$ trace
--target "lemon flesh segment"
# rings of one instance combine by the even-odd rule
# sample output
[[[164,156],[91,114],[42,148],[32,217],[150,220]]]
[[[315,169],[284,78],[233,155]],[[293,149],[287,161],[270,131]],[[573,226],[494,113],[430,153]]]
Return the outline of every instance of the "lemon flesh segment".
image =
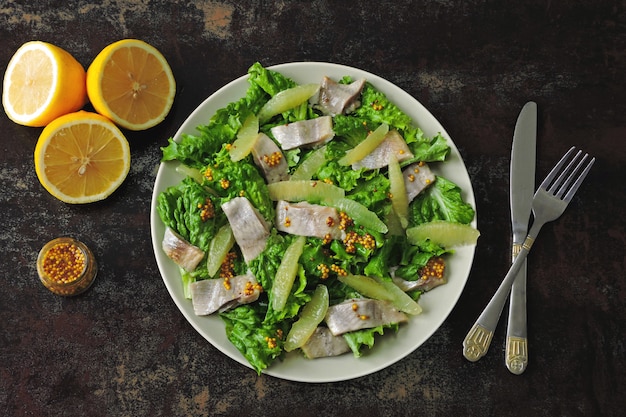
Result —
[[[164,120],[173,105],[176,87],[172,71],[166,59],[157,49],[143,41],[135,39],[124,39],[105,47],[96,57],[87,70],[87,93],[92,104],[97,112],[111,119],[118,125],[130,130],[144,130],[155,126]]]
[[[368,228],[381,233],[388,233],[388,226],[381,220],[378,217],[375,213],[371,211],[364,205],[354,200],[347,198],[331,198],[325,200],[324,203],[335,208],[340,211],[344,212],[349,217],[358,225]]]
[[[126,178],[130,168],[130,150],[126,138],[112,122],[100,115],[81,111],[77,113],[71,113],[56,119],[43,130],[35,149],[35,167],[38,178],[45,189],[59,200],[73,204],[91,203],[106,198],[118,188]]]
[[[272,308],[276,311],[282,311],[285,306],[292,289],[297,273],[299,266],[299,260],[304,248],[306,240],[305,236],[298,236],[289,246],[286,250],[280,265],[277,271],[271,291],[272,299]]]
[[[347,166],[355,163],[363,159],[381,144],[389,131],[389,126],[383,123],[375,130],[371,133],[361,142],[353,148],[346,152],[346,153],[343,157],[339,159],[338,163],[343,166]]]
[[[238,132],[235,140],[232,144],[229,152],[231,159],[235,162],[239,161],[248,156],[254,147],[259,137],[259,121],[257,115],[249,115],[244,121]]]
[[[409,243],[416,244],[421,241],[429,240],[446,248],[448,247],[461,246],[476,244],[481,232],[469,225],[440,220],[430,222],[421,224],[407,229],[406,233]]]
[[[327,160],[325,155],[326,149],[326,144],[311,153],[296,169],[293,173],[291,177],[291,181],[302,180],[310,180],[321,167],[325,164]]]
[[[408,222],[409,202],[403,175],[397,158],[392,154],[389,159],[388,170],[389,179],[390,183],[391,201],[394,213],[396,214],[402,227],[405,228],[408,226]]]
[[[343,276],[339,276],[338,280],[354,289],[361,294],[366,297],[384,301],[389,301],[399,310],[412,315],[417,315],[423,312],[421,308],[409,295],[405,293],[396,285],[392,282],[383,280],[378,278],[360,275],[347,275]]]
[[[32,41],[26,43],[19,48],[9,62],[3,81],[3,89],[2,100],[4,109],[9,118],[18,124],[35,127],[44,126],[60,116],[80,109],[86,102],[85,70],[79,62],[68,52],[54,45],[39,41]]]
[[[235,243],[235,238],[229,223],[219,229],[210,243],[207,258],[207,269],[210,277],[213,277],[219,270],[222,264]]]
[[[329,305],[329,294],[326,286],[321,284],[317,286],[311,299],[303,308],[299,318],[292,326],[287,336],[284,346],[285,351],[290,352],[304,345],[315,331],[326,315]]]
[[[261,124],[265,123],[274,116],[296,107],[308,101],[319,89],[319,84],[311,83],[297,86],[281,91],[271,98],[261,109],[258,114],[258,117]]]

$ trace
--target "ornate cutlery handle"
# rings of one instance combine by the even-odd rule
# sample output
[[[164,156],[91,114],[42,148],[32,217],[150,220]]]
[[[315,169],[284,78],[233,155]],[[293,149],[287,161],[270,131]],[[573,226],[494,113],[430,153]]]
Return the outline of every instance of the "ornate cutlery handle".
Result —
[[[505,356],[505,363],[510,372],[517,375],[523,373],[527,366],[528,362],[528,350],[526,312],[526,261],[524,261],[511,290],[510,301],[510,306],[507,332]],[[522,245],[515,243],[512,248],[512,260],[513,262],[521,250]]]
[[[502,311],[516,277],[534,242],[535,238],[543,225],[543,222],[537,221],[533,225],[523,244],[519,254],[514,261],[505,277],[492,298],[468,333],[463,342],[463,354],[470,361],[475,362],[485,355],[487,351]]]
[[[521,338],[509,336],[506,341],[506,358],[505,360],[507,367],[511,373],[518,375],[523,373],[527,366],[528,360],[528,347],[527,338]]]
[[[486,354],[493,336],[493,331],[486,328],[477,323],[476,322],[470,330],[463,343],[464,348],[463,353],[467,360],[474,362],[477,361]]]

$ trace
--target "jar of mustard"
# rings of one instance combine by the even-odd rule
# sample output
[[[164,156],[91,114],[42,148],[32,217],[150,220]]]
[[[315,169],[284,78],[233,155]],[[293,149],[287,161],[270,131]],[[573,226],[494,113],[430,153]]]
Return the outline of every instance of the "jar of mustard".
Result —
[[[84,292],[91,286],[95,279],[97,272],[97,266],[95,258],[90,249],[83,243],[70,237],[60,237],[49,242],[40,250],[37,260],[37,271],[43,285],[53,293],[64,296],[73,296]]]

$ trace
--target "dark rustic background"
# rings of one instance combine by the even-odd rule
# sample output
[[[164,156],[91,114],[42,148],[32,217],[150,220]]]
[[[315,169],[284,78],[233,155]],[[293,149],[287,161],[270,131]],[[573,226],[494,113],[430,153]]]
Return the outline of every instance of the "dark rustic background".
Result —
[[[106,201],[86,206],[69,206],[54,199],[38,184],[33,165],[33,150],[41,129],[18,126],[0,114],[0,207],[4,232],[0,236],[0,414],[8,416],[234,416],[401,415],[536,416],[611,416],[623,414],[626,404],[625,214],[624,167],[626,148],[626,2],[602,0],[504,1],[497,0],[371,1],[145,1],[5,1],[0,1],[0,68],[3,73],[13,52],[27,40],[45,40],[71,51],[86,68],[103,46],[125,37],[141,38],[157,47],[170,62],[179,87],[173,110],[163,124],[144,132],[126,132],[132,151],[132,170],[123,186]],[[421,101],[447,129],[466,162],[476,194],[479,226],[482,233],[467,287],[451,316],[429,341],[405,359],[373,375],[339,383],[310,385],[261,376],[221,354],[192,329],[172,302],[158,272],[150,242],[149,205],[161,148],[195,107],[222,85],[244,74],[255,60],[267,65],[296,61],[328,61],[357,67],[389,79]],[[529,258],[529,370],[516,377],[504,368],[504,319],[495,336],[489,354],[478,363],[467,362],[461,355],[461,341],[509,267],[508,167],[514,122],[522,105],[531,99],[538,103],[539,115],[537,178],[542,178],[568,147],[576,145],[597,156],[596,165],[564,216],[544,229]],[[35,265],[36,254],[47,240],[69,233],[89,243],[101,265],[96,283],[84,296],[68,300],[51,294],[38,282]]]

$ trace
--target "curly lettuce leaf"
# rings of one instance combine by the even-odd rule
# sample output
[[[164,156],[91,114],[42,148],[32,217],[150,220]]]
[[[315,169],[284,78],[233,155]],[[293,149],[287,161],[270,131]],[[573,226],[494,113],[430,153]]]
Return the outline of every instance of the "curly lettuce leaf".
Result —
[[[368,122],[368,120],[364,118],[354,116],[336,115],[333,119],[333,130],[337,137],[341,137],[351,148],[357,145],[366,138],[369,132],[374,130],[379,126]]]
[[[231,342],[243,355],[257,372],[259,374],[283,354],[283,342],[280,334],[287,334],[289,329],[286,323],[268,323],[263,320],[265,313],[261,304],[247,304],[219,314],[226,325],[226,335]]]
[[[432,257],[439,256],[452,252],[452,250],[447,250],[430,241],[419,242],[417,245],[404,244],[400,249],[401,258],[399,262],[397,263],[398,267],[394,272],[395,276],[410,281],[414,281],[420,278],[419,270],[425,266]]]
[[[397,331],[399,327],[398,324],[392,324],[388,326],[379,326],[372,328],[355,331],[344,334],[343,336],[356,358],[361,357],[363,353],[362,350],[365,347],[372,348],[375,342],[376,335],[383,335],[386,329],[389,330]]]
[[[202,219],[198,205],[204,205],[207,199],[214,201],[214,197],[209,193],[200,185],[187,176],[182,182],[175,186],[170,187],[158,196],[157,203],[157,211],[164,224],[177,232],[187,241],[205,251],[208,249],[211,240],[219,227],[225,220],[219,216],[206,220]]]
[[[443,220],[466,224],[470,223],[474,219],[475,211],[471,205],[463,200],[461,193],[461,189],[454,183],[442,177],[437,176],[435,183],[415,198],[410,206],[409,220],[412,225],[416,225],[435,220]]]
[[[362,105],[351,114],[352,122],[339,120],[342,131],[350,132],[347,127],[352,123],[364,123],[368,130],[373,130],[380,124],[385,123],[394,128],[398,129],[414,155],[413,159],[404,163],[406,164],[417,161],[431,162],[436,161],[443,161],[450,152],[450,148],[444,137],[440,134],[431,139],[426,137],[420,128],[413,126],[412,119],[397,106],[387,98],[385,94],[379,91],[367,82],[361,96]],[[355,124],[353,132],[358,132]]]
[[[373,255],[364,269],[364,274],[368,276],[378,277],[381,278],[389,276],[391,267],[399,264],[403,250],[408,246],[409,246],[405,236],[387,236],[387,239],[384,245],[375,253]]]
[[[211,163],[213,155],[219,152],[225,144],[232,143],[247,116],[252,113],[256,114],[263,105],[270,98],[263,88],[256,84],[251,84],[247,91],[246,96],[237,101],[230,103],[225,107],[216,111],[207,124],[198,126],[196,135],[186,134],[182,135],[180,142],[175,142],[172,137],[168,141],[168,146],[161,148],[163,154],[162,161],[178,160],[186,165],[196,168],[201,168]]]
[[[263,90],[267,94],[272,97],[281,91],[294,87],[297,85],[293,80],[276,71],[263,67],[259,62],[255,62],[248,70],[248,80],[251,86],[257,86]]]
[[[391,202],[389,198],[390,184],[388,176],[383,174],[378,170],[371,170],[362,172],[361,179],[347,197],[356,201],[367,207],[381,219],[385,219],[391,209]]]
[[[430,139],[426,138],[421,130],[417,129],[416,132],[416,140],[412,141],[407,140],[407,145],[415,157],[402,162],[403,166],[416,162],[422,161],[427,162],[439,162],[444,161],[450,152],[450,148],[445,138],[441,134],[437,134],[434,138]]]
[[[412,129],[412,119],[395,104],[388,99],[384,93],[378,90],[367,81],[362,91],[361,100],[362,105],[355,110],[352,115],[356,116],[379,125],[385,123],[400,130],[405,131]]]
[[[224,149],[215,156],[212,164],[203,169],[204,174],[203,185],[210,187],[221,198],[219,205],[239,196],[245,196],[267,221],[272,221],[274,217],[274,204],[269,196],[269,192],[264,179],[259,170],[249,158],[236,162],[232,161],[227,150]]]

